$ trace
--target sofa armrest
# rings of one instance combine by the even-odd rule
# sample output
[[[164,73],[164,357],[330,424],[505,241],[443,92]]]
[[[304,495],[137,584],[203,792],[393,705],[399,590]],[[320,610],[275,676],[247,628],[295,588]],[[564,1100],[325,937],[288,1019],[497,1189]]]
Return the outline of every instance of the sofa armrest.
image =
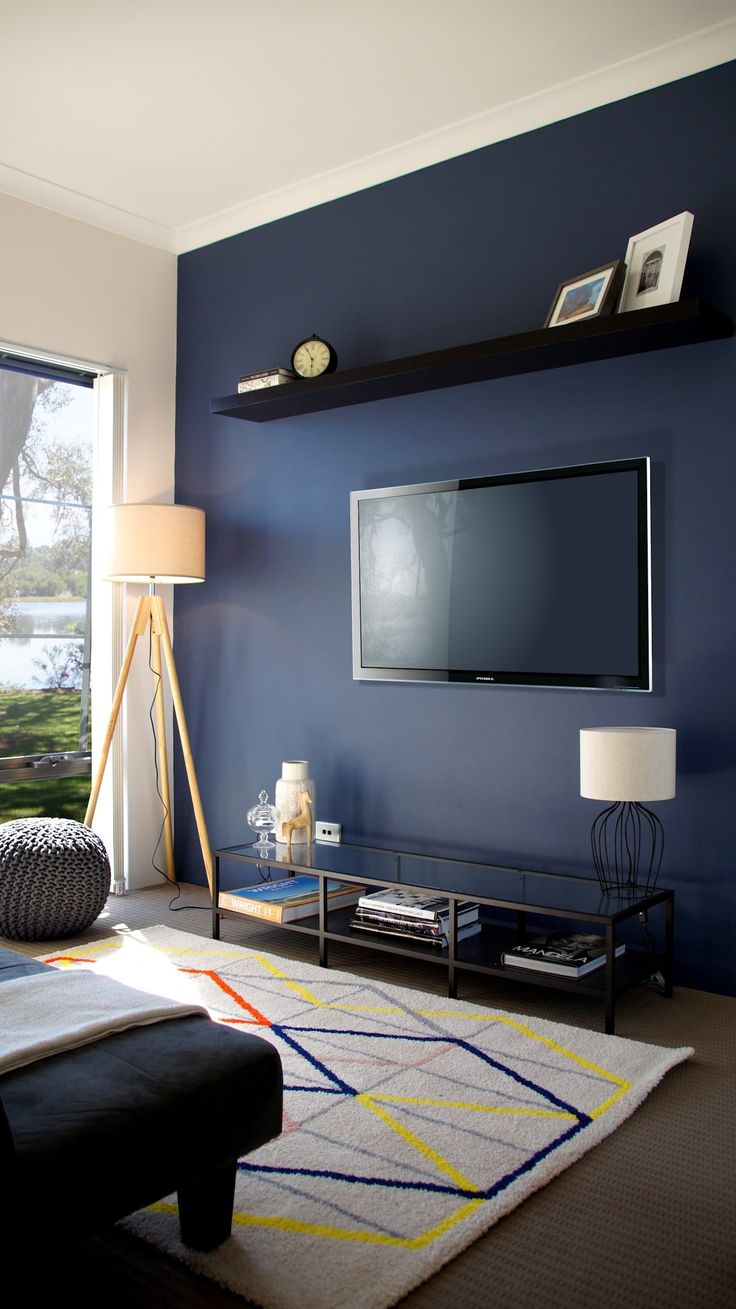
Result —
[[[3,1186],[9,1177],[11,1166],[15,1156],[15,1146],[11,1130],[1,1097],[0,1098],[0,1176],[4,1177]]]

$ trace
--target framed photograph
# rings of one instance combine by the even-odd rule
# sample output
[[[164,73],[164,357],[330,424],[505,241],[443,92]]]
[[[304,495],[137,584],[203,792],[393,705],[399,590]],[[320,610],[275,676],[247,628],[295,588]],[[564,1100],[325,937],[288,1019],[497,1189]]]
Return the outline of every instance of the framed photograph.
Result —
[[[693,214],[686,211],[629,239],[625,260],[627,272],[620,308],[622,312],[678,301],[680,293],[693,223]]]
[[[610,314],[615,309],[625,277],[625,264],[618,259],[560,284],[545,323],[545,327],[552,327],[595,316]]]

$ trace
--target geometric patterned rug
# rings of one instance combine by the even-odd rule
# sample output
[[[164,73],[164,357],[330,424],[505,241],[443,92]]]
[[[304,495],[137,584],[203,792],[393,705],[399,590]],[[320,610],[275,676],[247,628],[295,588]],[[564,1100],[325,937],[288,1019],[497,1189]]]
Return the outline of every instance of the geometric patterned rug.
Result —
[[[667,1049],[424,993],[156,926],[45,957],[59,967],[94,969],[144,990],[203,1003],[217,1021],[259,1033],[278,1047],[284,1068],[285,1104],[282,1136],[240,1161],[232,1237],[210,1255],[190,1251],[179,1242],[175,1195],[122,1221],[121,1226],[237,1294],[271,1309],[386,1309],[431,1275],[516,1206],[619,1127],[670,1069],[694,1053],[690,1047]]]

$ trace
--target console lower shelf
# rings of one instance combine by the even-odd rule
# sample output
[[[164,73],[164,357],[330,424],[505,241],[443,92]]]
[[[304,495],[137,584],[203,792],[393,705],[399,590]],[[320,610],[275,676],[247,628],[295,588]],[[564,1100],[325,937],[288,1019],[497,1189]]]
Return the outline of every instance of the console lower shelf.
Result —
[[[457,968],[503,978],[512,983],[528,983],[549,988],[583,992],[604,997],[606,985],[605,965],[577,979],[541,971],[503,965],[502,954],[518,942],[518,936],[514,931],[483,923],[481,933],[458,943],[454,962]],[[345,943],[406,958],[415,958],[447,968],[449,956],[448,947],[427,946],[412,940],[403,941],[395,936],[363,933],[350,928],[351,909],[329,911],[327,927],[323,935],[328,941]],[[614,990],[617,994],[648,979],[662,968],[663,960],[660,955],[630,948],[615,960]],[[319,916],[274,925],[262,919],[228,910],[220,910],[221,917],[246,918],[253,924],[297,932],[316,937],[320,935]]]

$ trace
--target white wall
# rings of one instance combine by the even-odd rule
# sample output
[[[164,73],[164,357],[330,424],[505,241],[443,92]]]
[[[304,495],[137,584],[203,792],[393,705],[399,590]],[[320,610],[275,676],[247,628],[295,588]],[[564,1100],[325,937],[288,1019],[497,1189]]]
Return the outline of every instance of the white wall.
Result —
[[[127,439],[125,452],[124,499],[173,501],[176,331],[176,259],[173,254],[146,246],[5,195],[0,195],[0,340],[52,354],[108,365],[127,373]],[[159,832],[161,813],[156,798],[148,714],[150,692],[143,651],[137,651],[135,677],[126,703],[122,741],[135,766],[125,770],[129,783],[124,808],[122,854],[124,868],[116,867],[115,878],[126,877],[131,888],[158,881],[150,860]],[[93,693],[94,743],[98,743],[112,689],[98,681]],[[94,825],[111,850],[112,836],[109,804],[100,804]],[[135,594],[126,603],[130,621]]]

